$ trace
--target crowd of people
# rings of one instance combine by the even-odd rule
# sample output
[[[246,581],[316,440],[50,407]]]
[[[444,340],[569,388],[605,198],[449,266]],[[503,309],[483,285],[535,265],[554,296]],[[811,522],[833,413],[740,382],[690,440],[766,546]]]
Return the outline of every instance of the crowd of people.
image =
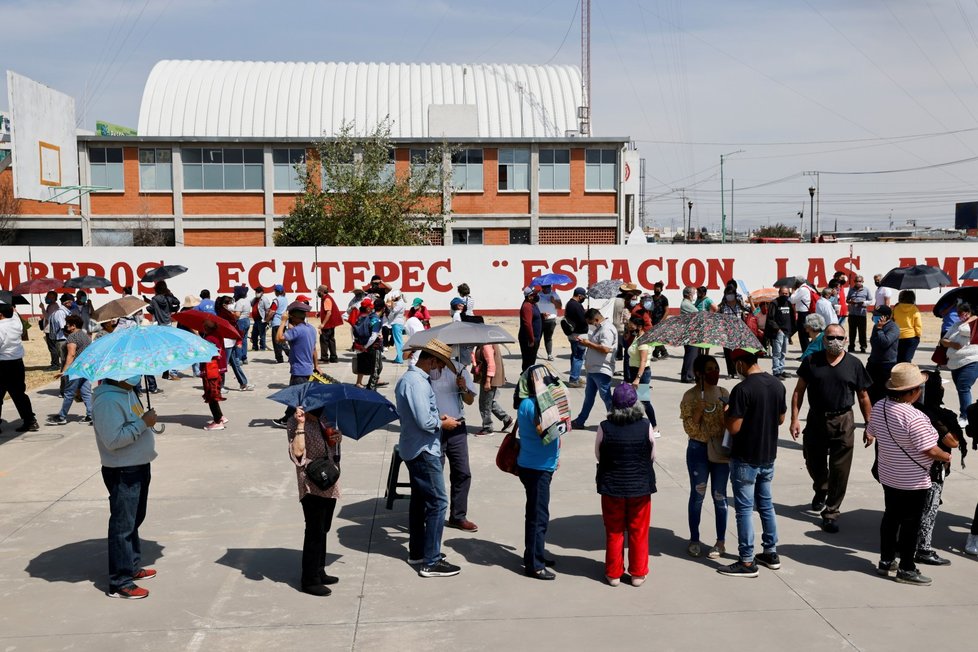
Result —
[[[357,387],[381,389],[384,364],[406,365],[393,392],[400,420],[399,454],[411,478],[408,561],[422,577],[449,577],[462,571],[440,552],[444,527],[478,532],[467,510],[471,483],[465,405],[478,405],[481,421],[473,435],[493,435],[496,422],[520,435],[517,473],[526,493],[524,571],[528,577],[553,581],[555,560],[546,550],[551,480],[560,456],[559,435],[568,430],[585,430],[596,399],[603,404],[595,435],[596,481],[606,533],[605,579],[615,587],[626,577],[637,587],[647,580],[651,496],[656,490],[654,463],[659,432],[651,385],[652,365],[671,354],[643,337],[670,316],[662,282],[649,295],[627,282],[603,309],[586,307],[588,291],[576,287],[565,303],[553,286],[524,288],[517,335],[521,366],[510,415],[499,395],[509,381],[499,344],[453,348],[434,338],[413,350],[406,346],[412,335],[432,327],[431,315],[422,297],[409,298],[376,275],[343,308],[325,284],[310,296],[287,297],[283,285],[250,289],[244,286],[212,299],[208,289],[179,301],[161,280],[142,313],[98,323],[86,296],[49,293],[41,323],[53,368],[60,376],[95,338],[142,323],[144,317],[191,331],[178,314],[189,310],[207,314],[195,332],[218,349],[212,360],[193,366],[211,416],[205,430],[224,430],[228,367],[244,393],[255,390],[245,374],[249,351],[272,351],[275,362],[289,365],[289,385],[304,383],[340,361],[335,330],[347,324],[353,343],[350,351]],[[916,564],[950,564],[932,548],[931,539],[953,450],[963,451],[978,363],[978,328],[970,305],[958,302],[944,314],[940,343],[960,402],[957,413],[944,408],[941,370],[922,372],[913,362],[924,327],[913,293],[880,287],[872,295],[859,275],[849,280],[840,272],[820,291],[801,277],[761,303],[743,295],[735,281],[725,285],[720,301],[712,301],[706,288],[683,288],[679,314],[709,311],[741,319],[762,341],[763,350],[722,349],[725,376],[740,379],[730,392],[720,386],[721,362],[702,347],[685,346],[679,381],[690,384],[678,407],[687,443],[689,556],[717,559],[727,554],[728,482],[732,489],[738,541],[735,562],[717,569],[725,576],[757,577],[759,565],[775,570],[781,565],[772,488],[780,427],[787,421],[790,437],[800,439],[813,493],[811,507],[825,533],[838,534],[853,455],[857,407],[864,425],[863,444],[876,447],[875,473],[885,493],[877,572],[907,584],[930,584]],[[140,566],[138,528],[144,517],[156,414],[142,408],[139,392],[161,393],[155,377],[134,377],[120,382],[61,378],[62,409],[47,422],[63,426],[76,399],[86,407],[83,421],[94,424],[112,513],[109,536],[110,595],[134,599],[149,594],[135,583],[156,573]],[[310,478],[309,463],[322,457],[338,464],[340,433],[317,412],[289,407],[272,425],[286,429],[305,521],[300,588],[324,597],[338,578],[326,574],[325,546],[340,485],[324,488]],[[0,397],[9,392],[22,420],[21,433],[39,428],[24,386],[23,323],[11,306],[0,305]],[[462,283],[447,307],[453,321],[481,322],[469,287]],[[553,336],[559,326],[571,346],[566,381],[555,381]],[[700,519],[708,488],[714,507],[716,536],[711,546],[700,540]],[[796,336],[801,350],[794,388],[788,395],[787,351]],[[566,388],[585,389],[576,416],[554,417],[555,405],[570,408]],[[761,552],[755,552],[752,512],[761,515]],[[978,556],[978,527],[973,526],[964,551]],[[168,370],[161,377],[177,381],[184,370]],[[762,368],[763,357],[771,357],[770,373]],[[809,409],[801,427],[805,398]]]

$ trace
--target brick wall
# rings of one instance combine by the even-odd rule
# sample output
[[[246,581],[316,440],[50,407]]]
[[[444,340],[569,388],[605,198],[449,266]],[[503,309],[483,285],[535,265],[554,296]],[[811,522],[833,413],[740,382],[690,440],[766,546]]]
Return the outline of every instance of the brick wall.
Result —
[[[483,193],[459,193],[454,195],[452,199],[452,213],[466,214],[528,214],[530,201],[529,192],[498,192],[498,149],[486,147],[483,151],[484,160],[483,171]]]
[[[539,244],[545,245],[556,244],[615,244],[616,232],[615,227],[582,227],[580,228],[540,228],[539,233]]]
[[[29,216],[32,215],[68,215],[69,206],[73,207],[76,215],[81,211],[77,200],[70,204],[60,204],[52,202],[43,202],[25,199],[19,200],[19,210],[21,215]],[[12,168],[8,168],[0,173],[0,188],[5,192],[13,192],[13,183]]]
[[[218,229],[184,229],[184,236],[185,246],[265,246],[265,234],[263,229],[236,229],[232,230]]]
[[[483,244],[488,245],[509,245],[509,229],[505,228],[487,228],[483,230]]]
[[[617,195],[614,191],[604,192],[585,192],[585,181],[586,169],[584,148],[570,148],[570,191],[562,193],[550,192],[540,192],[540,214],[613,214],[617,212]]]
[[[91,193],[91,214],[96,215],[173,215],[172,193],[166,192],[140,193],[138,147],[124,147],[123,154],[124,192],[103,192]]]
[[[220,193],[195,192],[183,194],[184,215],[264,215],[264,197],[262,193]]]

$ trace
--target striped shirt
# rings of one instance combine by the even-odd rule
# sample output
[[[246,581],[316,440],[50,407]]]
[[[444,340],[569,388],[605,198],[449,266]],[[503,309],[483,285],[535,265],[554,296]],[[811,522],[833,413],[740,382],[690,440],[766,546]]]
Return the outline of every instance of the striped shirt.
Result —
[[[928,418],[910,404],[893,401],[887,398],[879,401],[873,406],[868,426],[869,433],[875,437],[878,443],[878,468],[880,482],[888,487],[907,490],[931,488],[929,470],[934,460],[924,453],[938,444],[938,435]]]

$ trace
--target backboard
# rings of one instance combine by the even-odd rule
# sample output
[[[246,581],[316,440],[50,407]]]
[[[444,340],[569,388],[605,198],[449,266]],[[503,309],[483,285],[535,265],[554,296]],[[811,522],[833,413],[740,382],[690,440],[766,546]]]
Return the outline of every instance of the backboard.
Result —
[[[78,165],[74,98],[9,70],[7,74],[13,174],[14,178],[14,193],[17,198],[45,201],[58,193],[57,187],[78,185]]]

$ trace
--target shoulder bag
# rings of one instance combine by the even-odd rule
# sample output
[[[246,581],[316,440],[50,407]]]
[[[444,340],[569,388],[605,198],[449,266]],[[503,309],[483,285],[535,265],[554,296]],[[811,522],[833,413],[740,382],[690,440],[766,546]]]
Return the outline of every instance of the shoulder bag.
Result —
[[[930,470],[922,465],[907,452],[895,439],[890,432],[886,410],[884,406],[883,416],[884,414],[884,421],[886,426],[887,434],[903,453],[909,459],[926,473],[930,476]],[[875,453],[875,457],[874,462],[871,468],[871,473],[877,482],[881,482],[879,477],[878,466],[878,444],[874,447]],[[884,398],[883,401],[889,401],[889,398]]]
[[[339,479],[340,475],[340,468],[328,455],[324,457],[315,459],[307,464],[305,469],[307,478],[318,488],[325,491],[334,486]]]
[[[518,423],[518,419],[514,419],[514,424],[512,430],[505,435],[498,449],[496,459],[496,465],[501,471],[515,475],[518,475],[517,468],[518,468],[517,461],[520,450],[520,441],[517,435]]]

